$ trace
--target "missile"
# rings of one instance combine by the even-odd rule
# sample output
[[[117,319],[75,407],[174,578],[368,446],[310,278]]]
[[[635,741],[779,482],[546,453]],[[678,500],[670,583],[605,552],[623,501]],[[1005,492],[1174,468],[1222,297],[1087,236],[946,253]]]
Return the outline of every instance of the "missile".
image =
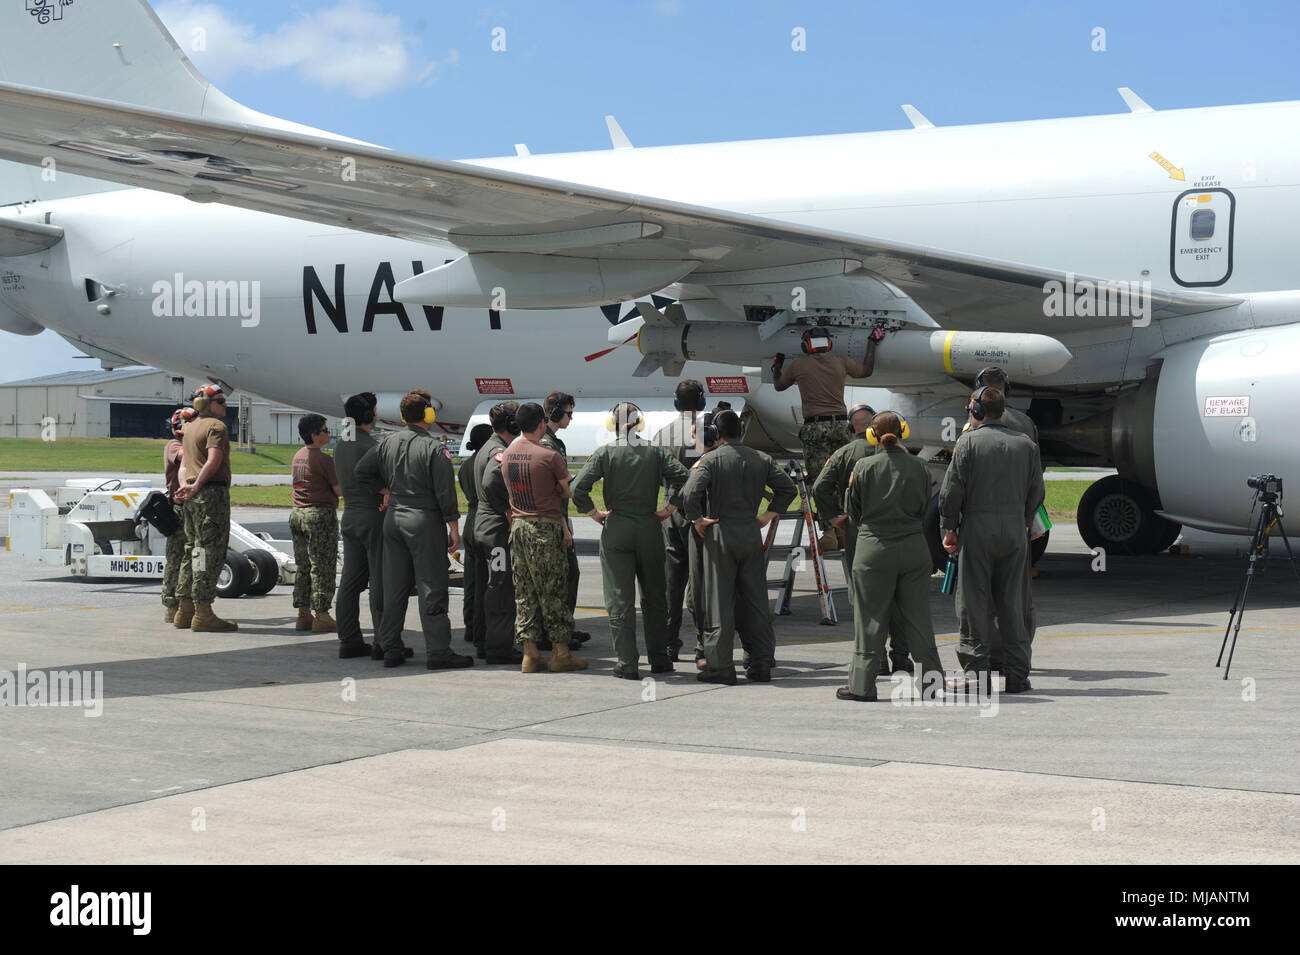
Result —
[[[876,362],[886,364],[890,372],[945,373],[960,377],[974,376],[985,367],[998,364],[1014,379],[1029,379],[1057,372],[1073,357],[1065,345],[1053,338],[1042,334],[941,330],[901,330],[888,333],[880,347]],[[673,367],[686,360],[762,366],[780,351],[792,360],[801,354],[800,337],[806,326],[788,325],[766,340],[759,339],[759,325],[739,322],[662,322],[643,324],[637,335],[637,345],[644,357],[635,374],[643,377],[659,367]],[[871,328],[826,326],[821,329],[832,339],[832,354],[859,357],[864,356]]]

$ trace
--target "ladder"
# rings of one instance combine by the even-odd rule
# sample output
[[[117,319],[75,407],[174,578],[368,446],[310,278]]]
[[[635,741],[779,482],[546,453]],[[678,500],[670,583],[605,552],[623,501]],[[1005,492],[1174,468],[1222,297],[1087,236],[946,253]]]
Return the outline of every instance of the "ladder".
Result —
[[[827,577],[824,559],[816,530],[815,517],[804,468],[800,462],[792,461],[782,468],[794,481],[799,493],[800,508],[781,513],[768,527],[763,552],[770,553],[775,540],[778,526],[784,521],[792,520],[796,521],[791,549],[786,559],[773,609],[774,614],[781,616],[790,615],[790,604],[796,575],[804,558],[810,554],[822,614],[821,625],[835,625],[839,621]],[[809,543],[806,552],[802,542],[805,527],[808,533]]]

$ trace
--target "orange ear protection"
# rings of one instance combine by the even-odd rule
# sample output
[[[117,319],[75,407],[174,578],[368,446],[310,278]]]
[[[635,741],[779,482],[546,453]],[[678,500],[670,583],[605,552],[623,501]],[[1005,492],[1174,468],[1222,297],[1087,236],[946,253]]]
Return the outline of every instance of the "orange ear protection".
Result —
[[[886,409],[889,413],[893,413],[898,416],[900,424],[900,440],[905,442],[910,436],[910,429],[908,424],[904,418],[896,413]],[[872,427],[869,427],[865,433],[866,439],[870,445],[875,446],[879,445],[879,438]]]
[[[801,336],[800,342],[802,351],[806,354],[820,354],[830,352],[833,344],[829,334],[825,329],[818,327],[806,329]]]

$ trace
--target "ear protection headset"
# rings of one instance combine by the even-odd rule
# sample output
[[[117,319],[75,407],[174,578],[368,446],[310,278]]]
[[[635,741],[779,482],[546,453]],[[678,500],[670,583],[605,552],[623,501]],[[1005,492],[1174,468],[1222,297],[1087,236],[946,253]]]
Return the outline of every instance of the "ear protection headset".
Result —
[[[980,371],[974,380],[975,386],[985,386],[983,379],[988,373],[999,366],[987,366]],[[1009,392],[1011,381],[1006,372],[999,368],[999,371],[1004,384],[1003,391],[1004,395]]]
[[[192,407],[179,409],[171,415],[170,424],[174,435],[180,436],[184,423],[193,420],[198,414]]]
[[[620,407],[627,407],[628,411],[626,423],[630,425],[634,421],[633,412],[635,416],[635,428],[637,432],[643,432],[645,428],[645,421],[644,416],[640,408],[632,402],[618,402],[611,408],[605,423],[606,429],[611,432],[618,432],[617,414]]]
[[[706,399],[702,388],[696,394],[694,402],[689,404],[684,403],[681,398],[674,397],[674,407],[676,411],[683,412],[693,411],[700,412],[705,411],[706,403]]]
[[[425,399],[425,405],[423,417],[423,422],[430,425],[434,423],[436,419],[436,411],[429,399]]]
[[[833,344],[829,334],[825,329],[818,327],[806,329],[801,336],[800,343],[802,351],[806,354],[820,354],[830,352]]]
[[[515,412],[509,410],[504,404],[494,406],[494,408],[500,408],[506,416],[505,424],[506,432],[513,436],[518,436],[521,432],[521,428],[518,424],[516,419]]]
[[[986,413],[981,401],[982,396],[987,389],[992,386],[981,386],[974,395],[972,403],[968,409],[972,417],[977,421],[982,421],[986,418]]]
[[[900,441],[906,441],[910,436],[910,429],[908,424],[904,418],[888,408],[882,414],[887,412],[895,414],[898,418],[900,423]],[[880,444],[879,438],[872,427],[869,427],[865,433],[866,439],[870,445],[875,446]]]
[[[856,403],[848,409],[847,417],[851,423],[855,414],[864,411],[869,412],[874,419],[876,412],[871,406],[865,403]]]
[[[575,399],[571,394],[559,393],[554,406],[548,411],[547,416],[548,420],[552,423],[557,423],[564,417],[566,407],[577,404]]]
[[[202,413],[216,396],[225,396],[223,391],[217,384],[206,384],[198,387],[191,396],[194,411]]]

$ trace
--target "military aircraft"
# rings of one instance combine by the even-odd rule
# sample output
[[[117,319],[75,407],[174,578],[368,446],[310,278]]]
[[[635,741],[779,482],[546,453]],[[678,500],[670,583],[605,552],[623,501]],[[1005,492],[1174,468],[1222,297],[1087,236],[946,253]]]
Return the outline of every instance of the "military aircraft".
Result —
[[[1300,348],[1300,297],[1291,256],[1300,198],[1300,159],[1292,143],[1300,102],[1158,111],[1125,88],[1119,115],[937,128],[911,108],[913,128],[884,132],[635,149],[611,119],[612,150],[452,162],[406,155],[252,111],[222,94],[196,70],[144,0],[27,0],[0,13],[0,260],[0,329],[24,335],[52,329],[107,365],[141,362],[216,378],[272,399],[337,414],[344,394],[373,389],[390,401],[412,386],[431,388],[442,428],[454,434],[500,395],[537,397],[556,387],[576,392],[581,410],[628,397],[665,410],[678,375],[705,379],[712,395],[742,400],[768,442],[797,452],[798,405],[768,384],[773,353],[797,354],[801,330],[820,324],[839,352],[857,353],[874,327],[888,328],[870,382],[877,400],[909,417],[914,443],[936,451],[954,441],[974,375],[986,364],[1010,369],[1013,400],[1038,423],[1045,463],[1116,467],[1086,493],[1077,518],[1085,541],[1117,553],[1153,553],[1171,544],[1182,525],[1232,534],[1250,531],[1250,474],[1298,475],[1300,450],[1288,418],[1300,393],[1290,361]]]

